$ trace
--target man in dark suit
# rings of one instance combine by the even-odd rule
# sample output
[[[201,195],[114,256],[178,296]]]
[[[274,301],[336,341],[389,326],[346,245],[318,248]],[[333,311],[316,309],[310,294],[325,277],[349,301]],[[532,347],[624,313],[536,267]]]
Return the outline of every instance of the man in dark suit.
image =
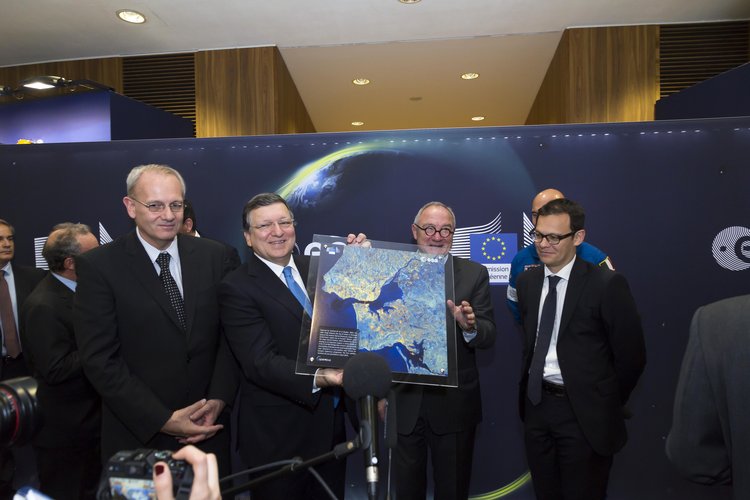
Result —
[[[145,165],[132,169],[127,179],[127,195],[122,199],[128,214],[135,222],[136,230],[75,259],[78,282],[75,303],[75,332],[84,371],[103,400],[102,429],[102,455],[105,460],[118,451],[137,448],[175,449],[181,444],[193,444],[217,454],[222,475],[228,472],[228,433],[221,422],[227,422],[226,403],[233,400],[236,389],[236,367],[220,332],[217,285],[229,270],[230,257],[224,246],[213,241],[179,235],[185,191],[184,181],[178,171],[163,165]]]
[[[305,283],[309,267],[309,257],[292,255],[296,240],[294,216],[283,198],[273,193],[255,195],[244,207],[242,220],[246,242],[252,250],[246,263],[226,277],[220,288],[221,316],[225,334],[242,371],[239,417],[239,450],[244,461],[251,467],[299,456],[308,459],[330,451],[335,444],[345,441],[344,409],[334,388],[342,386],[342,371],[338,369],[318,369],[314,377],[295,374],[304,304],[309,304]],[[253,499],[323,499],[328,497],[307,470],[263,484],[252,491]],[[337,461],[319,466],[317,470],[339,499],[344,496],[345,462]],[[348,235],[348,243],[359,244],[365,242],[365,235]]]
[[[464,259],[453,258],[455,301],[448,301],[448,306],[456,320],[456,344],[459,386],[455,388],[401,384],[396,389],[396,401],[398,432],[398,446],[394,455],[394,465],[396,473],[396,490],[399,500],[424,499],[426,495],[426,471],[428,448],[433,465],[434,491],[435,500],[468,498],[476,426],[481,421],[482,413],[479,379],[474,350],[493,346],[496,335],[493,308],[490,296],[488,271],[484,266]],[[422,252],[442,255],[450,251],[456,226],[455,215],[449,207],[439,202],[430,202],[419,210],[412,225],[412,234]]]
[[[605,498],[612,457],[626,442],[625,405],[645,366],[645,344],[639,315],[626,281],[622,275],[576,258],[576,248],[585,240],[584,211],[579,205],[567,199],[555,199],[539,209],[533,236],[538,254],[544,266],[527,270],[519,276],[517,289],[524,337],[524,367],[519,393],[521,415],[524,422],[526,454],[536,494],[538,499],[599,500]]]
[[[690,329],[690,335],[681,370],[675,397],[673,423],[666,444],[667,455],[683,476],[692,481],[703,484],[732,484],[733,498],[738,500],[750,498],[750,476],[746,473],[750,467],[750,424],[747,419],[750,409],[748,367],[750,360],[750,313],[750,294],[719,301],[699,308],[694,315]]]
[[[33,441],[41,490],[50,497],[62,499],[95,498],[100,469],[100,452],[99,445],[101,418],[100,399],[83,373],[73,331],[73,302],[76,280],[74,257],[99,245],[88,226],[82,224],[64,223],[54,227],[45,243],[42,253],[48,264],[50,272],[31,293],[22,307],[22,338],[27,365],[38,383],[37,397],[43,421]]]
[[[21,307],[28,296],[46,274],[45,270],[11,264],[15,250],[15,229],[5,220],[0,219],[0,309],[11,312],[12,316],[3,313],[0,317],[0,326],[3,335],[2,356],[0,363],[0,380],[26,376],[30,375],[24,361],[18,333],[20,325],[18,320]],[[5,338],[10,336],[12,331],[13,339]],[[12,343],[9,349],[8,342]]]
[[[22,327],[19,321],[19,313],[23,304],[36,285],[42,280],[46,272],[40,269],[16,265],[11,262],[15,253],[15,231],[12,225],[4,220],[0,219],[0,333],[2,333],[2,355],[0,359],[0,381],[30,375],[24,360],[19,332]],[[0,498],[12,498],[12,485],[18,460],[20,469],[33,468],[33,458],[30,447],[0,450]]]

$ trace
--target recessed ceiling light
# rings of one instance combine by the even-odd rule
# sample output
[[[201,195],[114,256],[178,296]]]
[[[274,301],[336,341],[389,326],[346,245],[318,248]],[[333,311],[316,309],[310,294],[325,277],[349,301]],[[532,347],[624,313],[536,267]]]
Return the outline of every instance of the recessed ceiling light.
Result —
[[[139,12],[132,10],[118,10],[116,14],[122,20],[129,23],[137,24],[141,24],[146,22],[145,16]]]
[[[418,3],[422,0],[399,0],[400,3],[405,4],[413,4]]]
[[[352,80],[352,83],[359,86],[362,86],[370,84],[370,80],[366,78],[354,78],[356,79]]]
[[[354,121],[350,124],[357,127],[365,125],[364,124],[364,122],[360,121]]]
[[[473,121],[481,121],[485,119],[485,117],[483,116],[475,116],[470,119]]]
[[[480,76],[478,73],[472,72],[468,72],[461,75],[461,78],[465,80],[471,80],[476,79]]]

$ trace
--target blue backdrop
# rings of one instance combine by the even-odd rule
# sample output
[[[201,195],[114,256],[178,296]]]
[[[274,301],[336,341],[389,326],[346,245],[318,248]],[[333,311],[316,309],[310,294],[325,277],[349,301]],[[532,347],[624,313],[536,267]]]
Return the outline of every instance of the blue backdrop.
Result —
[[[608,252],[618,270],[628,277],[642,316],[648,347],[648,366],[631,400],[630,441],[614,462],[609,499],[721,498],[727,492],[691,485],[675,475],[662,450],[670,424],[673,393],[693,311],[703,303],[748,292],[750,280],[750,205],[747,194],[750,183],[750,118],[730,119],[652,122],[648,123],[433,130],[199,139],[176,139],[91,143],[0,146],[0,217],[11,221],[17,229],[17,261],[28,264],[35,262],[34,238],[44,237],[56,222],[82,221],[101,231],[101,237],[122,235],[133,227],[122,205],[127,171],[138,163],[166,163],[182,171],[188,186],[187,195],[196,208],[200,233],[244,248],[240,217],[244,202],[259,191],[276,191],[289,198],[298,221],[298,249],[303,253],[316,233],[339,235],[361,230],[377,241],[411,242],[410,224],[417,209],[427,201],[440,200],[453,207],[464,234],[501,233],[523,246],[523,220],[535,192],[554,186],[583,205],[587,212],[587,240]],[[505,306],[505,284],[494,284],[493,293],[499,337],[494,349],[479,355],[485,418],[478,431],[472,493],[487,498],[533,499],[530,486],[520,481],[526,470],[516,403],[517,382],[520,374],[520,335]],[[360,457],[350,460],[352,485],[348,499],[363,495]],[[483,239],[468,236],[460,251],[469,256]]]

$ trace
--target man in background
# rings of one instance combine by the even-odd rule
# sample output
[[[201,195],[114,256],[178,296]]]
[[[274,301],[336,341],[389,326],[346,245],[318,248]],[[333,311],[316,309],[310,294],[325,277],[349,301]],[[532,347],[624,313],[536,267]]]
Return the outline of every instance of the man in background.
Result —
[[[0,219],[0,333],[2,333],[2,355],[0,359],[0,381],[30,375],[23,357],[20,331],[19,312],[27,297],[46,274],[44,270],[13,264],[12,261],[15,255],[15,230],[9,222]],[[30,448],[0,449],[0,498],[12,498],[13,479],[16,468],[16,458],[20,463],[19,468],[25,468],[26,462],[34,460]]]
[[[468,498],[476,427],[482,418],[481,397],[475,351],[493,346],[496,335],[493,308],[490,295],[488,270],[483,266],[465,259],[452,257],[455,302],[449,301],[448,306],[456,321],[456,348],[459,387],[454,388],[405,384],[399,384],[396,389],[398,444],[394,454],[397,499],[426,499],[426,472],[429,451],[433,466],[434,496],[435,500]],[[429,202],[419,210],[411,227],[413,237],[422,252],[438,255],[448,254],[451,250],[456,223],[452,209],[441,202]]]
[[[16,265],[11,262],[15,254],[15,229],[5,220],[0,219],[0,327],[2,331],[2,357],[0,363],[0,380],[30,375],[23,359],[22,347],[19,334],[19,311],[27,297],[47,273],[43,270],[25,266]]]
[[[690,329],[690,335],[683,361],[675,397],[673,421],[666,445],[668,458],[683,476],[692,481],[703,484],[731,484],[735,500],[750,498],[750,476],[746,473],[750,465],[750,423],[747,418],[750,411],[750,380],[748,376],[750,355],[750,294],[722,300],[699,308],[694,314]]]
[[[506,303],[517,322],[521,320],[518,309],[518,302],[516,290],[516,285],[519,274],[528,269],[542,266],[535,244],[531,244],[518,252],[512,261],[507,292]],[[596,265],[606,267],[614,271],[613,263],[602,250],[584,241],[576,247],[577,256]],[[536,195],[532,201],[531,208],[531,222],[535,226],[539,209],[551,200],[564,198],[563,193],[556,189],[545,189]]]
[[[45,417],[33,441],[41,490],[54,499],[95,498],[101,467],[99,443],[101,420],[100,398],[83,373],[73,330],[73,302],[77,279],[74,257],[98,246],[98,241],[85,224],[62,223],[54,227],[45,244],[42,253],[51,271],[37,286],[27,299],[22,308],[22,338],[26,361],[38,385],[37,397],[40,411]]]
[[[186,199],[183,211],[183,222],[181,227],[180,232],[187,235],[198,237],[201,237],[197,229],[197,218],[192,202]]]
[[[646,358],[644,337],[639,314],[625,278],[620,274],[577,258],[576,249],[583,243],[585,215],[582,207],[569,199],[556,199],[539,208],[533,235],[536,249],[543,266],[527,270],[518,277],[518,304],[524,336],[523,369],[519,395],[520,411],[523,422],[526,454],[536,495],[539,500],[603,500],[605,496],[614,454],[624,446],[627,436],[624,419],[628,412],[625,406],[645,366]]]
[[[139,448],[176,449],[182,444],[193,444],[217,455],[222,476],[229,471],[229,432],[222,427],[228,422],[227,403],[233,401],[236,390],[236,366],[221,334],[217,294],[218,283],[231,268],[231,258],[225,247],[217,242],[178,234],[182,223],[186,183],[177,171],[167,166],[154,164],[135,167],[128,175],[123,203],[136,228],[113,242],[76,257],[77,281],[74,316],[75,334],[84,371],[102,398],[102,453],[105,461],[118,451]]]
[[[186,199],[183,211],[183,222],[180,229],[180,233],[190,236],[198,237],[202,237],[197,230],[197,216],[193,204]],[[231,254],[231,260],[230,264],[232,269],[239,267],[241,262],[237,249],[230,245],[221,242]]]

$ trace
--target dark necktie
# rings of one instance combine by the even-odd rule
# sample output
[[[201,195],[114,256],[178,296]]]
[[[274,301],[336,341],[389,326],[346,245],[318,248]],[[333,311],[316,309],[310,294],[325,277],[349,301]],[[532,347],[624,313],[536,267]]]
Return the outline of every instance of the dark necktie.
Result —
[[[549,275],[549,289],[543,305],[535,347],[529,372],[529,376],[527,388],[527,394],[530,401],[535,405],[541,401],[542,380],[546,356],[548,352],[551,340],[556,313],[557,300],[556,291],[556,287],[561,278],[558,276]]]
[[[176,283],[169,270],[169,264],[171,257],[169,253],[164,252],[159,254],[156,260],[160,267],[160,279],[170,301],[177,314],[182,329],[186,331],[186,324],[183,298]]]
[[[21,352],[20,344],[18,339],[15,321],[8,284],[5,278],[5,271],[0,270],[0,319],[3,329],[3,340],[5,344],[6,354],[15,359]]]
[[[283,269],[283,273],[287,286],[297,300],[303,307],[309,316],[312,316],[312,309],[311,304],[305,293],[292,276],[292,266],[288,266]]]

